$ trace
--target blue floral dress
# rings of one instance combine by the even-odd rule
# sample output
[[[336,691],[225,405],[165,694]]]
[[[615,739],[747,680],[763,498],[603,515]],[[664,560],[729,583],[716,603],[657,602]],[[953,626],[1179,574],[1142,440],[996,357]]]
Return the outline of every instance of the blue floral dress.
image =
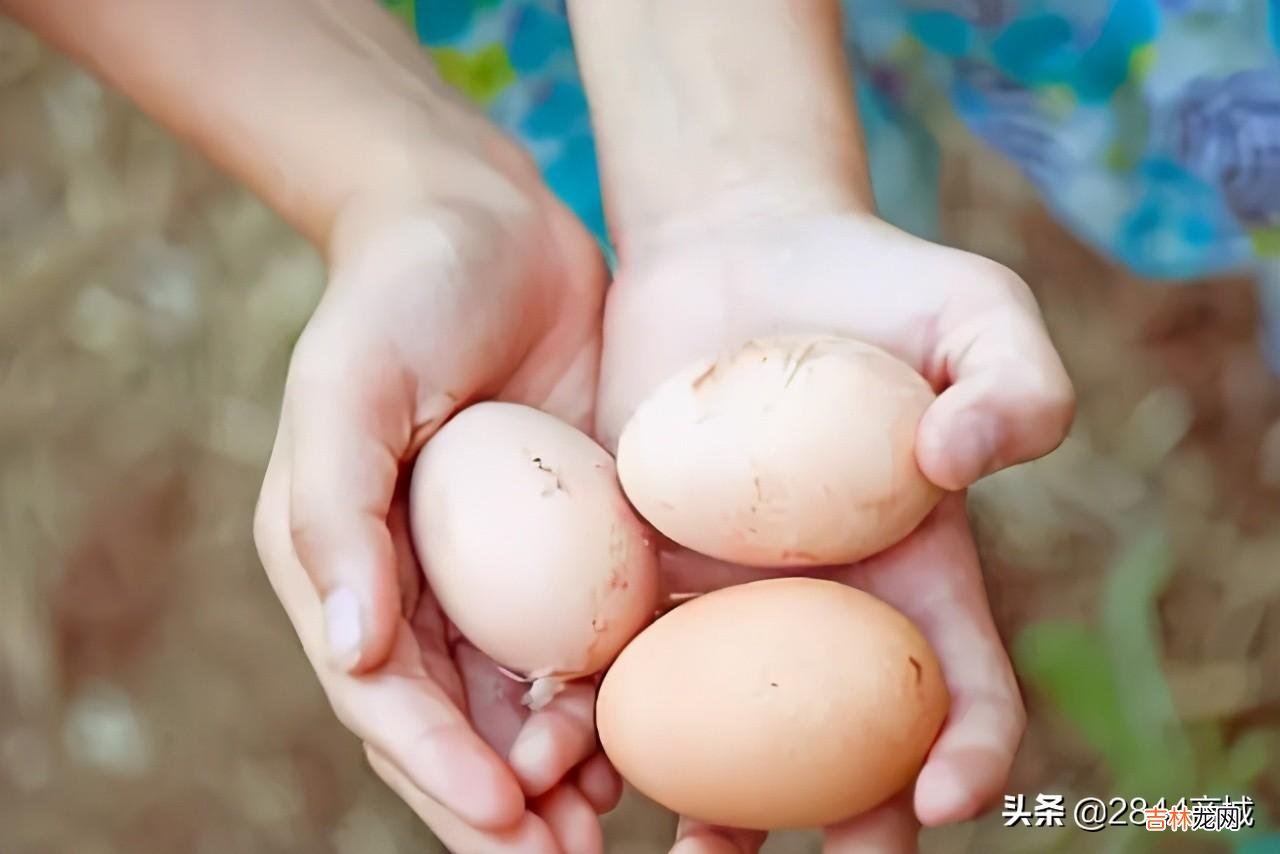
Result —
[[[929,131],[942,118],[955,118],[1021,169],[1057,216],[1084,240],[1145,277],[1179,279],[1253,269],[1272,284],[1264,293],[1280,328],[1280,148],[1280,0],[844,0],[850,60],[855,67],[876,197],[886,217],[925,237],[936,233],[936,148]],[[472,97],[533,153],[553,190],[607,243],[587,104],[574,59],[564,0],[382,0],[408,23],[433,53],[443,76]]]

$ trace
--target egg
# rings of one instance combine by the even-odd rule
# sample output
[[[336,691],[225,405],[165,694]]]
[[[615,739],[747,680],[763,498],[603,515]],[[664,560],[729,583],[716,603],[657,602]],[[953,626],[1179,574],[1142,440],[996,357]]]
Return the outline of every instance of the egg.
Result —
[[[586,434],[537,409],[510,403],[486,402],[472,405],[453,417],[426,444],[415,464],[409,491],[412,539],[427,580],[443,612],[469,642],[513,674],[535,683],[528,702],[541,705],[563,681],[591,674],[605,667],[654,614],[658,588],[656,555],[649,529],[636,517],[620,489],[612,456]]]
[[[937,659],[923,636],[905,616],[868,594],[826,579],[778,578],[725,588],[689,601],[654,622],[628,645],[605,675],[599,692],[596,718],[603,749],[621,775],[643,794],[678,814],[718,825],[760,830],[817,827],[848,819],[876,806],[906,787],[918,772],[948,712],[949,697]]]
[[[803,336],[753,341],[723,358],[696,363],[669,379],[639,406],[622,431],[617,452],[619,479],[628,498],[647,521],[676,543],[717,559],[755,567],[800,567],[854,562],[891,546],[915,529],[943,495],[922,473],[915,458],[916,428],[936,394],[920,373],[882,349],[856,340],[826,336]]]

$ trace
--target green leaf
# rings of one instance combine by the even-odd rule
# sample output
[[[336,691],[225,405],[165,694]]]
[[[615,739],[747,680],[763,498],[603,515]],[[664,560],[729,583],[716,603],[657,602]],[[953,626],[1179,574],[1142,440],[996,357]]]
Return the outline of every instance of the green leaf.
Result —
[[[1121,676],[1115,683],[1126,729],[1137,751],[1136,763],[1114,768],[1118,783],[1137,786],[1137,793],[1159,793],[1179,798],[1195,781],[1195,758],[1162,669],[1157,601],[1172,575],[1174,569],[1163,527],[1153,524],[1138,533],[1109,570],[1102,589],[1102,634],[1113,673]]]
[[[1129,796],[1182,797],[1196,781],[1196,754],[1181,723],[1161,667],[1156,601],[1173,571],[1162,529],[1154,526],[1136,536],[1108,572],[1103,591],[1101,631],[1095,631],[1080,622],[1044,622],[1027,627],[1014,644],[1014,657],[1020,673],[1036,690],[1040,691],[1101,755],[1112,772],[1116,792]]]
[[[1103,755],[1113,767],[1127,755],[1125,721],[1105,647],[1097,635],[1083,624],[1063,621],[1045,621],[1028,626],[1013,643],[1013,657],[1019,673],[1038,691],[1046,696],[1060,714],[1078,729],[1086,741]]]
[[[1277,754],[1276,733],[1260,729],[1253,729],[1242,734],[1230,747],[1223,762],[1222,784],[1229,787],[1231,792],[1240,792],[1252,787],[1257,778],[1270,766],[1273,759]]]

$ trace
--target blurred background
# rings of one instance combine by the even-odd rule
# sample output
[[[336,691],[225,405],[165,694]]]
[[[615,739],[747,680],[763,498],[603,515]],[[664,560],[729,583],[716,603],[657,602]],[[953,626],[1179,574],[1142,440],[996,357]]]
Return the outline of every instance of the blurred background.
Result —
[[[412,816],[365,768],[357,745],[334,720],[256,561],[249,531],[253,505],[273,435],[287,356],[323,284],[323,267],[311,249],[263,207],[87,76],[0,18],[0,854],[312,854],[388,854],[440,850]],[[1102,261],[1051,221],[1020,176],[960,133],[944,134],[939,231],[945,241],[1008,263],[1033,284],[1078,389],[1081,413],[1067,444],[1046,459],[991,478],[974,491],[971,502],[995,613],[1025,687],[1032,720],[1008,792],[1086,796],[1251,796],[1258,826],[1250,835],[1004,828],[1000,815],[924,834],[928,852],[1153,851],[1280,852],[1280,471],[1280,384],[1260,357],[1256,292],[1247,280],[1173,286],[1141,282]],[[606,822],[611,853],[664,852],[674,823],[651,805],[631,796]],[[813,837],[787,834],[770,843],[773,852],[817,851]]]

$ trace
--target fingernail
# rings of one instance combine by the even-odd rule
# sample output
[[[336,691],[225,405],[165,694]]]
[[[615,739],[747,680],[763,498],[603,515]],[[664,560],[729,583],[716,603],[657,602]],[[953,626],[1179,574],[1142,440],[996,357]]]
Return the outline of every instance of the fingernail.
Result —
[[[552,736],[548,728],[536,724],[526,725],[518,736],[509,753],[509,761],[513,768],[517,768],[526,773],[543,768],[551,761],[553,752]]]
[[[326,634],[330,654],[335,663],[344,669],[351,669],[359,659],[362,643],[362,631],[359,601],[353,591],[343,586],[331,592],[324,602],[324,611]]]
[[[952,450],[965,483],[957,486],[966,486],[998,468],[996,459],[999,443],[999,429],[995,419],[983,413],[970,410],[957,416],[952,429]]]

